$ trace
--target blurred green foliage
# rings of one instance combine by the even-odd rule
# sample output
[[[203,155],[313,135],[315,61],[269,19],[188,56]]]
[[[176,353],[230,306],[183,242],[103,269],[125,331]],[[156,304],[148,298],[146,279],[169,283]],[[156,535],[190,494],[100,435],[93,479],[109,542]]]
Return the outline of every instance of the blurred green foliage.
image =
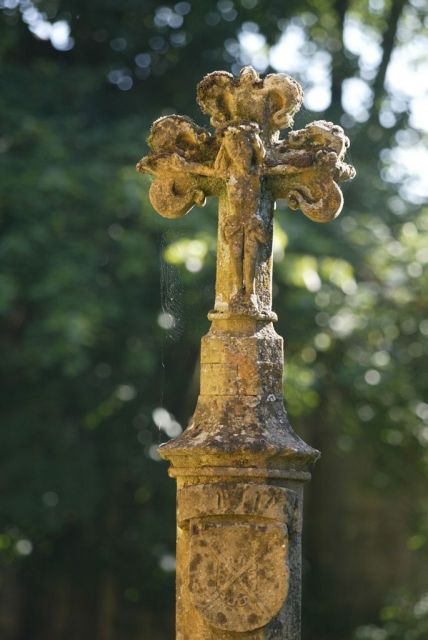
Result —
[[[428,637],[428,594],[423,594],[421,598],[415,602],[406,595],[402,595],[398,597],[390,604],[384,607],[381,612],[382,627],[372,625],[360,628],[357,632],[355,638],[357,640],[423,640]]]
[[[263,71],[281,68],[301,80],[309,97],[320,81],[331,92],[321,112],[301,111],[296,127],[321,116],[345,125],[359,177],[345,188],[345,211],[336,223],[320,227],[280,206],[277,212],[274,249],[274,306],[279,315],[278,331],[286,338],[285,392],[289,413],[299,434],[324,453],[307,490],[304,612],[305,640],[366,640],[425,639],[427,615],[415,613],[427,588],[428,377],[427,368],[428,209],[403,154],[418,150],[423,136],[412,100],[411,70],[422,64],[427,29],[420,0],[238,0],[163,3],[146,0],[39,0],[0,0],[0,165],[1,236],[0,243],[0,287],[2,396],[0,534],[0,637],[5,640],[155,640],[173,637],[175,504],[174,486],[155,451],[160,440],[176,436],[191,415],[197,392],[199,339],[209,326],[205,314],[212,304],[215,266],[216,202],[174,224],[155,215],[147,199],[148,182],[136,174],[134,164],[147,150],[145,138],[152,119],[177,110],[206,123],[195,104],[195,84],[215,67],[236,70],[250,61]],[[406,62],[410,73],[399,91],[386,75],[395,57]],[[400,587],[410,594],[391,608],[383,603]],[[380,610],[384,627],[374,627]]]

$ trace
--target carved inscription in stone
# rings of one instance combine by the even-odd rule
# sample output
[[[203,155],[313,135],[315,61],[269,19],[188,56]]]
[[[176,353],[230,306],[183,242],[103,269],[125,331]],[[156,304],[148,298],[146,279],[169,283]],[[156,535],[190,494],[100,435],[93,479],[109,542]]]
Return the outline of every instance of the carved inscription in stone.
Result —
[[[266,625],[280,610],[288,594],[288,528],[292,523],[296,500],[295,494],[287,489],[267,485],[218,483],[210,485],[194,485],[180,490],[179,501],[179,521],[183,524],[187,521],[190,538],[190,557],[188,579],[188,588],[192,604],[211,626],[225,631],[242,632],[253,630]]]

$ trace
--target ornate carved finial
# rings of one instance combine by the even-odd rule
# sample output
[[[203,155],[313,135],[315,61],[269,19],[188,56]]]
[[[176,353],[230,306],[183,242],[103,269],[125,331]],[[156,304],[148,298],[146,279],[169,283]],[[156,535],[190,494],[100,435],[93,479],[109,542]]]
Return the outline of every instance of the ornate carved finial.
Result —
[[[293,116],[301,107],[303,96],[301,86],[292,78],[284,74],[271,74],[262,80],[252,66],[242,68],[239,79],[224,71],[210,73],[199,83],[197,91],[197,99],[202,111],[211,116],[211,124],[216,128],[230,124],[248,121],[257,123],[263,131],[268,134],[293,125]]]
[[[339,215],[343,205],[343,197],[337,183],[353,178],[356,172],[344,159],[349,142],[341,127],[325,121],[315,121],[299,131],[292,131],[282,140],[277,136],[280,129],[292,126],[294,114],[300,109],[303,97],[302,89],[298,82],[284,74],[271,74],[262,79],[252,67],[245,67],[238,78],[222,70],[206,75],[197,87],[197,100],[203,112],[209,114],[216,131],[212,133],[186,117],[174,115],[161,118],[154,123],[148,141],[153,153],[139,162],[136,169],[155,176],[150,191],[151,202],[160,215],[171,218],[183,217],[194,205],[204,206],[206,196],[215,195],[220,198],[218,265],[215,308],[212,317],[248,316],[273,320],[270,291],[272,222],[274,200],[284,198],[292,210],[300,209],[307,217],[316,222],[329,222]]]

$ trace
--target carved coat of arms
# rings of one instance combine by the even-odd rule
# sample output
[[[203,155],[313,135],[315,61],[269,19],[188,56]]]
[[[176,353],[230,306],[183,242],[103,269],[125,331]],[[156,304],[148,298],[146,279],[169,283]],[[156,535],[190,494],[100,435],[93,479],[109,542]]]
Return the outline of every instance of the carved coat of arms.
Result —
[[[182,490],[185,496],[182,517],[193,516],[189,518],[190,548],[188,590],[193,606],[212,627],[226,631],[245,632],[265,626],[280,610],[288,594],[288,526],[292,518],[290,509],[294,509],[295,497],[293,493],[283,488],[264,485],[246,484],[230,485],[221,483],[216,485],[196,485]]]

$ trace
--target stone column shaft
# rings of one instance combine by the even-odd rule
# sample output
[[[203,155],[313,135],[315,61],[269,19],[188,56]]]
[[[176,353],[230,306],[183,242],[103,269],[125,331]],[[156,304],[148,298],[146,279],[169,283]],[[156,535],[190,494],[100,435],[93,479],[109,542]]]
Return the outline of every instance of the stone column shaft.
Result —
[[[300,636],[301,562],[301,538],[304,482],[309,478],[308,465],[319,455],[292,432],[286,415],[282,398],[283,343],[270,322],[250,321],[246,330],[234,331],[216,325],[230,324],[230,320],[217,321],[201,342],[201,390],[193,420],[182,436],[160,448],[161,455],[172,462],[170,473],[177,481],[177,640],[227,640],[236,638],[297,640]]]

